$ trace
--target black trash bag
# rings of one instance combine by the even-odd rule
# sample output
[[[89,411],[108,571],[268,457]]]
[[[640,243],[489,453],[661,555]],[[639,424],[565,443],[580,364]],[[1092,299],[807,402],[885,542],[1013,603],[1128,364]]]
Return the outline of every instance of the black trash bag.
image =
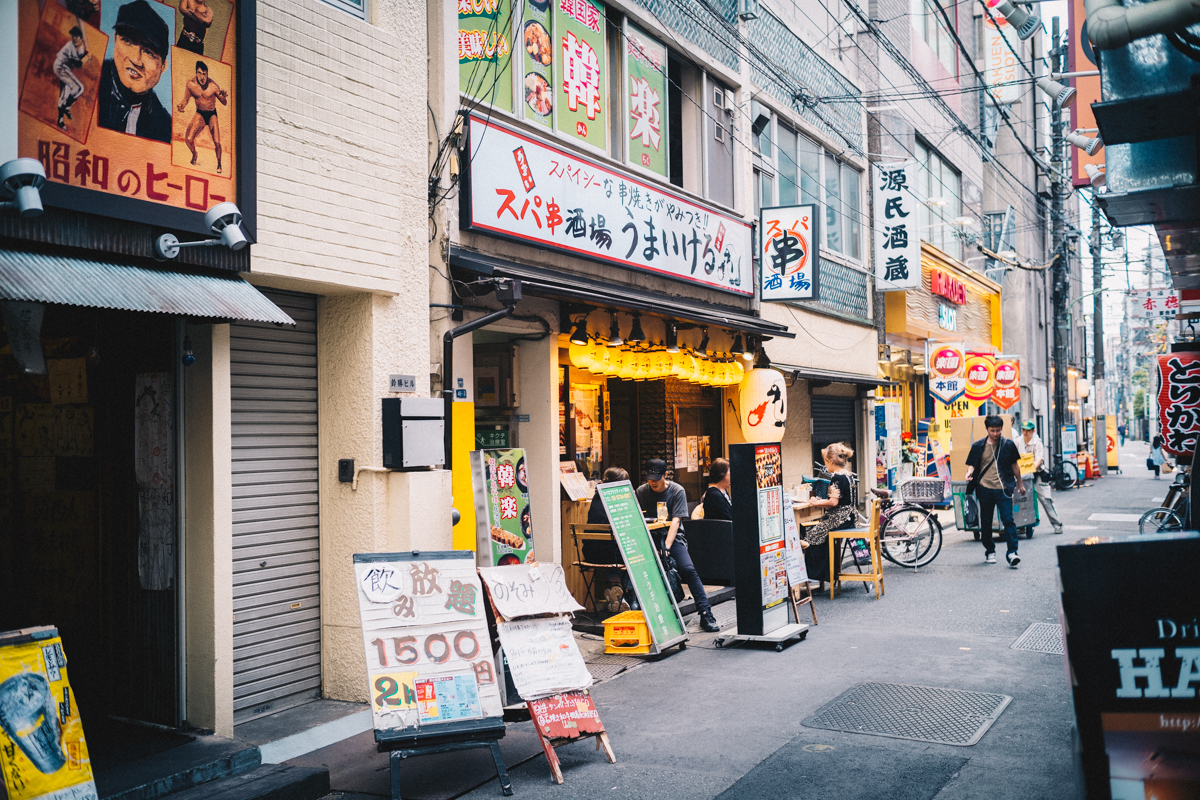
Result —
[[[980,526],[979,510],[978,503],[974,495],[966,495],[964,499],[963,511],[964,515],[964,523],[968,529],[978,529]]]

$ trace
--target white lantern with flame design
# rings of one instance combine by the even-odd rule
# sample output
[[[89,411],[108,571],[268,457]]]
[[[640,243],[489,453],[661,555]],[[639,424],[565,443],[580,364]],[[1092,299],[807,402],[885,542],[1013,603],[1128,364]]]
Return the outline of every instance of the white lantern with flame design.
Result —
[[[739,425],[746,442],[774,442],[783,440],[786,420],[787,392],[784,375],[775,369],[757,368],[746,371],[739,385]]]

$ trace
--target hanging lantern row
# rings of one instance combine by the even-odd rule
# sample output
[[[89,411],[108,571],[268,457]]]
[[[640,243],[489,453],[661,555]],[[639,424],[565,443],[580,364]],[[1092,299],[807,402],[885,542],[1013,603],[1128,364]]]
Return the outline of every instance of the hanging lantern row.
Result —
[[[663,379],[669,377],[697,384],[711,386],[726,386],[738,384],[745,374],[745,368],[737,356],[745,357],[740,334],[736,338],[731,353],[710,355],[706,351],[708,338],[706,329],[698,351],[678,345],[678,332],[674,323],[667,323],[666,341],[661,343],[649,342],[642,331],[639,315],[635,315],[629,337],[622,340],[614,314],[608,340],[593,338],[587,331],[586,320],[579,320],[570,336],[569,357],[573,367],[588,370],[594,374],[634,381]]]

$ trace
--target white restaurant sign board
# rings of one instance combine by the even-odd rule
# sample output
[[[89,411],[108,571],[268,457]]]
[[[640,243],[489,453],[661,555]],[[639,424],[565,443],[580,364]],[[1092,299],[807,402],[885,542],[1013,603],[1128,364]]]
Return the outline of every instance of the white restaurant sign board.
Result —
[[[1174,290],[1169,288],[1134,289],[1131,293],[1130,316],[1136,319],[1174,319],[1180,311],[1180,301]]]
[[[469,209],[463,227],[746,296],[754,295],[751,228],[744,221],[661,190],[631,176],[601,166],[594,161],[550,145],[499,124],[471,116],[469,127]]]
[[[574,639],[570,616],[554,616],[497,622],[497,630],[514,684],[520,697],[528,702],[566,692],[587,689],[594,682]]]
[[[761,268],[761,300],[766,301],[811,300],[818,299],[818,217],[815,204],[764,208],[760,212],[760,228],[762,240],[762,251],[759,255]]]
[[[914,192],[917,185],[917,162],[876,164],[873,169],[873,193],[874,211],[873,248],[877,289],[881,291],[907,290],[921,287],[921,267],[918,201]]]
[[[1011,105],[1019,100],[1021,88],[1017,71],[1019,64],[1014,53],[1019,51],[1018,46],[1020,42],[1013,27],[1004,18],[993,12],[996,23],[985,17],[983,20],[985,45],[985,76],[988,87],[988,93],[996,105]]]
[[[355,554],[354,565],[374,725],[376,730],[413,728],[440,723],[502,716],[503,710],[496,678],[495,661],[486,619],[485,602],[472,551],[432,551],[420,553]]]

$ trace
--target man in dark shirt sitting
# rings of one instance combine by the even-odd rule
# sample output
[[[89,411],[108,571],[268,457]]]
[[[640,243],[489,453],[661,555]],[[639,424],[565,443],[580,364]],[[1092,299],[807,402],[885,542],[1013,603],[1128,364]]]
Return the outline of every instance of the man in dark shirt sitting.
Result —
[[[723,458],[717,458],[712,463],[710,470],[710,483],[703,499],[703,519],[708,520],[732,520],[732,509],[729,491],[731,482],[730,468],[729,461]]]
[[[701,628],[708,632],[716,632],[720,630],[712,613],[704,587],[690,557],[683,529],[683,521],[689,517],[686,494],[681,485],[665,479],[666,463],[660,459],[649,459],[646,464],[646,483],[638,487],[635,493],[639,504],[646,518],[658,517],[658,503],[665,503],[670,524],[665,539],[665,548],[675,560],[681,577],[688,584],[699,612]]]

